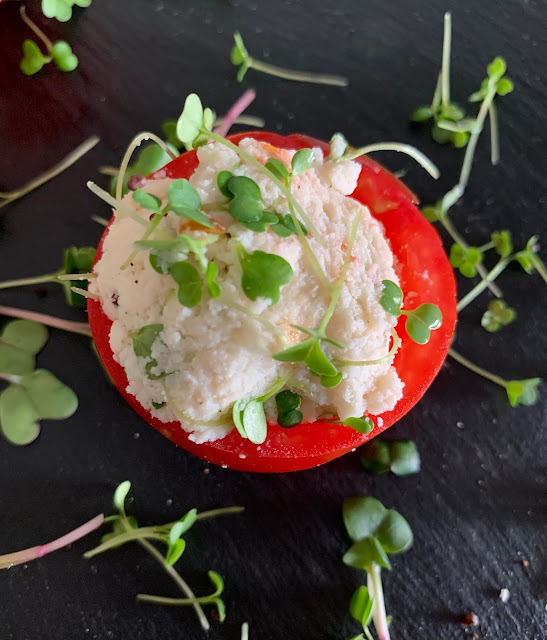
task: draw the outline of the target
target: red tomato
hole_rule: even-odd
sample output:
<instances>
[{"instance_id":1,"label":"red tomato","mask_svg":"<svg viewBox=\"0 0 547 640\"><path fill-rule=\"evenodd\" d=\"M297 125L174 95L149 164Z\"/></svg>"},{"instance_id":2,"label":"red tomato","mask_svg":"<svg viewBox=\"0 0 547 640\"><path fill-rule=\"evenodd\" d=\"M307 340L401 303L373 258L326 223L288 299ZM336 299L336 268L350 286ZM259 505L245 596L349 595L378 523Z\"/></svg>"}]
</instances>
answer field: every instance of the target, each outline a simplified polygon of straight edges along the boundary
<instances>
[{"instance_id":1,"label":"red tomato","mask_svg":"<svg viewBox=\"0 0 547 640\"><path fill-rule=\"evenodd\" d=\"M448 261L440 238L432 225L428 223L413 203L415 199L412 193L388 171L367 157L359 158L362 168L357 187L352 197L364 204L383 225L393 251L400 265L401 286L405 296L405 307L414 308L425 301L439 305L443 315L442 327L432 332L430 341L421 347L409 339L404 329L404 316L397 326L402 345L395 357L394 365L404 384L404 395L393 410L373 418L377 426L369 435L362 435L348 427L323 423L303 424L291 429L284 429L275 424L269 425L267 440L259 447L242 438L235 429L225 438L209 443L197 444L191 441L178 422L164 423L155 418L126 391L127 379L122 367L115 361L109 343L111 322L103 312L100 303L89 299L88 304L89 319L97 349L118 390L135 411L157 430L183 449L209 462L238 470L265 472L295 471L323 464L363 444L395 423L417 403L437 374L445 358L453 336L456 320L456 291L453 271ZM285 136L264 132L248 132L228 137L234 144L249 136L281 148L296 149L319 146L328 154L328 145L311 137L296 134ZM198 164L195 150L178 157L161 170L161 175L173 178L190 178ZM98 245L97 261L102 254L102 245L108 229Z\"/></svg>"}]
</instances>

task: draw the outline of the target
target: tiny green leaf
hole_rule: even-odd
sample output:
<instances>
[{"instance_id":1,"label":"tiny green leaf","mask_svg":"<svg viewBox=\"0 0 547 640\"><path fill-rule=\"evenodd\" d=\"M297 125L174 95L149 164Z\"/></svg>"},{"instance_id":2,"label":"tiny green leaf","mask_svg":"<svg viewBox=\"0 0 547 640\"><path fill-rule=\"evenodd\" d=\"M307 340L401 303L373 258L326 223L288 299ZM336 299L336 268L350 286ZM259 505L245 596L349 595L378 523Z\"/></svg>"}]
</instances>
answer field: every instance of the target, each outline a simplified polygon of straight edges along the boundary
<instances>
[{"instance_id":1,"label":"tiny green leaf","mask_svg":"<svg viewBox=\"0 0 547 640\"><path fill-rule=\"evenodd\" d=\"M255 400L251 400L246 405L243 411L242 420L244 429L248 439L255 444L261 444L265 441L267 434L267 424L263 404Z\"/></svg>"},{"instance_id":2,"label":"tiny green leaf","mask_svg":"<svg viewBox=\"0 0 547 640\"><path fill-rule=\"evenodd\" d=\"M535 404L539 398L539 392L538 388L542 381L541 378L533 378L529 379L508 381L506 385L506 392L511 406L515 407L520 405L527 406L531 406Z\"/></svg>"},{"instance_id":3,"label":"tiny green leaf","mask_svg":"<svg viewBox=\"0 0 547 640\"><path fill-rule=\"evenodd\" d=\"M209 262L207 266L206 275L206 279L207 287L209 295L213 298L219 297L221 293L221 289L216 279L218 274L218 265L214 262Z\"/></svg>"},{"instance_id":4,"label":"tiny green leaf","mask_svg":"<svg viewBox=\"0 0 547 640\"><path fill-rule=\"evenodd\" d=\"M176 179L171 182L168 189L168 206L176 215L187 218L194 221L203 226L210 228L214 226L204 213L200 211L201 201L199 194L190 182L185 179Z\"/></svg>"},{"instance_id":5,"label":"tiny green leaf","mask_svg":"<svg viewBox=\"0 0 547 640\"><path fill-rule=\"evenodd\" d=\"M410 338L418 344L426 344L430 338L431 331L439 328L442 323L442 314L439 308L435 305L431 303L425 303L411 311L406 311L402 312L408 317L405 324L405 329Z\"/></svg>"},{"instance_id":6,"label":"tiny green leaf","mask_svg":"<svg viewBox=\"0 0 547 640\"><path fill-rule=\"evenodd\" d=\"M152 346L158 337L159 334L164 328L163 324L150 324L142 327L138 332L134 332L131 334L132 340L132 345L136 356L139 357L147 358L151 356L151 352Z\"/></svg>"},{"instance_id":7,"label":"tiny green leaf","mask_svg":"<svg viewBox=\"0 0 547 640\"><path fill-rule=\"evenodd\" d=\"M274 354L273 359L284 362L304 362L307 358L310 351L315 341L315 338L310 338L302 342L292 346L278 353Z\"/></svg>"},{"instance_id":8,"label":"tiny green leaf","mask_svg":"<svg viewBox=\"0 0 547 640\"><path fill-rule=\"evenodd\" d=\"M412 531L406 519L394 510L388 510L378 528L376 532L376 536L385 552L391 554L396 554L404 552L412 545L413 537Z\"/></svg>"},{"instance_id":9,"label":"tiny green leaf","mask_svg":"<svg viewBox=\"0 0 547 640\"><path fill-rule=\"evenodd\" d=\"M231 199L233 196L232 192L228 188L228 181L233 177L233 173L229 171L225 170L219 172L217 176L217 185L220 192L227 198Z\"/></svg>"},{"instance_id":10,"label":"tiny green leaf","mask_svg":"<svg viewBox=\"0 0 547 640\"><path fill-rule=\"evenodd\" d=\"M323 387L328 388L333 388L339 385L343 378L343 373L339 371L336 375L332 376L326 376L324 375L320 376L320 383Z\"/></svg>"},{"instance_id":11,"label":"tiny green leaf","mask_svg":"<svg viewBox=\"0 0 547 640\"><path fill-rule=\"evenodd\" d=\"M395 475L402 476L418 473L421 467L421 462L419 453L414 441L393 441L389 443L391 463L391 470Z\"/></svg>"},{"instance_id":12,"label":"tiny green leaf","mask_svg":"<svg viewBox=\"0 0 547 640\"><path fill-rule=\"evenodd\" d=\"M238 400L233 404L232 414L232 418L235 426L242 438L247 439L247 435L243 423L243 411L245 407L246 402L242 400Z\"/></svg>"},{"instance_id":13,"label":"tiny green leaf","mask_svg":"<svg viewBox=\"0 0 547 640\"><path fill-rule=\"evenodd\" d=\"M71 246L65 249L63 257L63 266L61 272L63 274L85 274L91 272L95 258L96 250L94 247L81 247ZM80 308L84 308L88 305L85 297L77 293L73 292L71 288L72 284L70 281L62 281L66 300L69 305ZM88 287L88 281L81 281L78 286L86 291Z\"/></svg>"},{"instance_id":14,"label":"tiny green leaf","mask_svg":"<svg viewBox=\"0 0 547 640\"><path fill-rule=\"evenodd\" d=\"M373 474L382 474L388 472L391 467L391 458L389 444L379 438L375 438L364 445L361 451L363 454L360 459L361 464L366 471Z\"/></svg>"},{"instance_id":15,"label":"tiny green leaf","mask_svg":"<svg viewBox=\"0 0 547 640\"><path fill-rule=\"evenodd\" d=\"M169 545L167 555L165 559L165 565L168 567L174 565L182 555L186 547L186 543L184 539L179 538Z\"/></svg>"},{"instance_id":16,"label":"tiny green leaf","mask_svg":"<svg viewBox=\"0 0 547 640\"><path fill-rule=\"evenodd\" d=\"M388 511L379 500L371 497L351 497L345 499L343 503L343 518L347 533L352 540L357 541L375 535L377 529Z\"/></svg>"},{"instance_id":17,"label":"tiny green leaf","mask_svg":"<svg viewBox=\"0 0 547 640\"><path fill-rule=\"evenodd\" d=\"M132 192L132 197L135 202L140 206L145 209L149 210L157 214L160 210L162 202L158 197L152 194L147 193L142 189L137 189Z\"/></svg>"},{"instance_id":18,"label":"tiny green leaf","mask_svg":"<svg viewBox=\"0 0 547 640\"><path fill-rule=\"evenodd\" d=\"M391 566L387 555L381 544L376 537L372 536L355 542L344 555L343 560L344 564L370 572L374 563L385 569L390 570Z\"/></svg>"},{"instance_id":19,"label":"tiny green leaf","mask_svg":"<svg viewBox=\"0 0 547 640\"><path fill-rule=\"evenodd\" d=\"M302 423L303 419L303 413L299 410L286 411L288 412L278 414L278 423L280 427L287 428L292 428Z\"/></svg>"},{"instance_id":20,"label":"tiny green leaf","mask_svg":"<svg viewBox=\"0 0 547 640\"><path fill-rule=\"evenodd\" d=\"M73 53L72 49L68 43L64 41L58 41L53 44L51 52L51 56L56 66L63 72L70 72L76 69L78 65L78 57Z\"/></svg>"},{"instance_id":21,"label":"tiny green leaf","mask_svg":"<svg viewBox=\"0 0 547 640\"><path fill-rule=\"evenodd\" d=\"M382 283L383 287L380 299L380 304L385 311L395 316L399 316L401 312L401 307L403 300L403 294L401 289L395 282L388 280L383 280Z\"/></svg>"},{"instance_id":22,"label":"tiny green leaf","mask_svg":"<svg viewBox=\"0 0 547 640\"><path fill-rule=\"evenodd\" d=\"M210 597L220 596L223 592L224 588L224 582L221 576L216 572L211 570L207 572L210 580L215 588L215 592Z\"/></svg>"},{"instance_id":23,"label":"tiny green leaf","mask_svg":"<svg viewBox=\"0 0 547 640\"><path fill-rule=\"evenodd\" d=\"M178 285L178 299L181 305L187 307L194 307L201 301L203 284L202 279L196 267L189 263L181 261L174 264L170 267L169 272Z\"/></svg>"},{"instance_id":24,"label":"tiny green leaf","mask_svg":"<svg viewBox=\"0 0 547 640\"><path fill-rule=\"evenodd\" d=\"M292 171L293 175L296 175L304 173L312 167L315 157L313 150L308 148L304 148L297 151L294 155L291 162Z\"/></svg>"},{"instance_id":25,"label":"tiny green leaf","mask_svg":"<svg viewBox=\"0 0 547 640\"><path fill-rule=\"evenodd\" d=\"M354 593L351 599L349 607L350 615L361 624L365 628L369 626L372 616L373 600L370 596L367 587L361 585Z\"/></svg>"},{"instance_id":26,"label":"tiny green leaf","mask_svg":"<svg viewBox=\"0 0 547 640\"><path fill-rule=\"evenodd\" d=\"M245 251L243 247L238 245L238 255L242 270L242 290L250 300L255 300L260 296L271 300L271 304L275 304L279 300L281 287L292 280L293 272L291 265L283 258L275 254L270 254L258 250L250 254Z\"/></svg>"},{"instance_id":27,"label":"tiny green leaf","mask_svg":"<svg viewBox=\"0 0 547 640\"><path fill-rule=\"evenodd\" d=\"M20 385L12 385L4 389L0 394L0 427L5 438L13 444L23 446L29 444L35 440L39 434L40 430L37 413L25 390Z\"/></svg>"},{"instance_id":28,"label":"tiny green leaf","mask_svg":"<svg viewBox=\"0 0 547 640\"><path fill-rule=\"evenodd\" d=\"M229 212L232 217L242 223L256 222L262 218L264 206L260 189L255 181L245 176L234 176L226 182L226 189L234 196L229 204Z\"/></svg>"},{"instance_id":29,"label":"tiny green leaf","mask_svg":"<svg viewBox=\"0 0 547 640\"><path fill-rule=\"evenodd\" d=\"M278 411L278 424L285 428L291 428L301 423L303 419L303 416L302 412L298 410L301 404L301 398L298 394L288 390L284 390L277 394L275 398Z\"/></svg>"},{"instance_id":30,"label":"tiny green leaf","mask_svg":"<svg viewBox=\"0 0 547 640\"><path fill-rule=\"evenodd\" d=\"M513 251L513 247L512 236L509 230L505 230L493 232L491 236L492 242L494 243L496 252L503 258L510 256Z\"/></svg>"},{"instance_id":31,"label":"tiny green leaf","mask_svg":"<svg viewBox=\"0 0 547 640\"><path fill-rule=\"evenodd\" d=\"M200 99L194 92L187 96L182 112L177 121L176 132L177 136L187 149L191 149L195 140L199 137L204 117L203 107Z\"/></svg>"},{"instance_id":32,"label":"tiny green leaf","mask_svg":"<svg viewBox=\"0 0 547 640\"><path fill-rule=\"evenodd\" d=\"M313 342L306 358L305 363L312 372L320 376L333 377L338 375L338 371L324 352L321 345L320 341L316 339Z\"/></svg>"},{"instance_id":33,"label":"tiny green leaf","mask_svg":"<svg viewBox=\"0 0 547 640\"><path fill-rule=\"evenodd\" d=\"M131 488L131 482L127 480L119 484L114 493L113 500L113 505L121 514L125 514L125 501L129 492Z\"/></svg>"},{"instance_id":34,"label":"tiny green leaf","mask_svg":"<svg viewBox=\"0 0 547 640\"><path fill-rule=\"evenodd\" d=\"M16 348L30 355L35 355L40 352L45 345L48 339L48 330L44 325L28 320L15 320L8 323L5 327L0 337L0 341ZM0 371L6 372L1 367Z\"/></svg>"},{"instance_id":35,"label":"tiny green leaf","mask_svg":"<svg viewBox=\"0 0 547 640\"><path fill-rule=\"evenodd\" d=\"M487 332L495 332L514 321L516 317L516 311L512 308L507 306L504 300L492 300L488 305L487 309L481 319L481 325Z\"/></svg>"},{"instance_id":36,"label":"tiny green leaf","mask_svg":"<svg viewBox=\"0 0 547 640\"><path fill-rule=\"evenodd\" d=\"M37 44L33 40L26 39L23 44L23 58L20 63L20 70L26 75L33 75L40 71L45 64L49 63L51 59L43 55Z\"/></svg>"},{"instance_id":37,"label":"tiny green leaf","mask_svg":"<svg viewBox=\"0 0 547 640\"><path fill-rule=\"evenodd\" d=\"M360 433L365 434L370 433L374 428L374 423L371 418L367 416L363 416L362 418L350 417L345 420L343 424L352 428Z\"/></svg>"},{"instance_id":38,"label":"tiny green leaf","mask_svg":"<svg viewBox=\"0 0 547 640\"><path fill-rule=\"evenodd\" d=\"M425 122L431 119L434 114L433 109L429 106L423 106L416 109L412 114L411 119L413 122L420 123Z\"/></svg>"},{"instance_id":39,"label":"tiny green leaf","mask_svg":"<svg viewBox=\"0 0 547 640\"><path fill-rule=\"evenodd\" d=\"M231 63L239 67L242 63L250 57L245 47L240 33L236 31L233 35L234 39L234 45L231 51Z\"/></svg>"},{"instance_id":40,"label":"tiny green leaf","mask_svg":"<svg viewBox=\"0 0 547 640\"><path fill-rule=\"evenodd\" d=\"M286 183L290 177L289 171L284 163L280 160L273 158L269 158L264 167L269 170L277 178L281 181Z\"/></svg>"}]
</instances>

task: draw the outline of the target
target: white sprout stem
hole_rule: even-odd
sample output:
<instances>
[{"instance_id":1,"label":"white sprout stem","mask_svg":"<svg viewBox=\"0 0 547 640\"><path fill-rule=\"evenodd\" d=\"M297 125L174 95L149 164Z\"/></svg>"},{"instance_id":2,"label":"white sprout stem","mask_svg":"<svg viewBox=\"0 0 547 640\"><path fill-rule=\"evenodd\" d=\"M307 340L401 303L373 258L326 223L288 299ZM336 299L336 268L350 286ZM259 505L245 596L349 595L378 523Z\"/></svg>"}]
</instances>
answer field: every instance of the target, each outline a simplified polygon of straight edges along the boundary
<instances>
[{"instance_id":1,"label":"white sprout stem","mask_svg":"<svg viewBox=\"0 0 547 640\"><path fill-rule=\"evenodd\" d=\"M92 335L90 327L88 323L70 321L44 314L0 305L0 315L21 319L25 319L70 332L91 337Z\"/></svg>"},{"instance_id":2,"label":"white sprout stem","mask_svg":"<svg viewBox=\"0 0 547 640\"><path fill-rule=\"evenodd\" d=\"M454 241L462 247L466 252L469 248L469 245L463 237L456 229L447 215L444 215L438 218L444 228ZM501 298L503 294L500 288L492 281L488 281L486 285L489 289L496 297ZM478 264L476 267L477 271L482 278L482 282L486 281L488 273L483 264Z\"/></svg>"},{"instance_id":3,"label":"white sprout stem","mask_svg":"<svg viewBox=\"0 0 547 640\"><path fill-rule=\"evenodd\" d=\"M228 111L223 119L222 123L213 130L216 134L225 137L232 126L237 117L241 115L256 98L256 93L254 90L250 89L243 93L243 94Z\"/></svg>"},{"instance_id":4,"label":"white sprout stem","mask_svg":"<svg viewBox=\"0 0 547 640\"><path fill-rule=\"evenodd\" d=\"M441 88L442 74L443 73L439 72L431 104L431 108L434 113L436 113L440 104L441 98Z\"/></svg>"},{"instance_id":5,"label":"white sprout stem","mask_svg":"<svg viewBox=\"0 0 547 640\"><path fill-rule=\"evenodd\" d=\"M383 142L369 145L356 149L342 158L348 160L353 160L363 155L378 151L394 151L403 153L411 157L423 167L434 179L438 179L440 174L439 170L435 164L424 154L416 148L407 144L395 142Z\"/></svg>"},{"instance_id":6,"label":"white sprout stem","mask_svg":"<svg viewBox=\"0 0 547 640\"><path fill-rule=\"evenodd\" d=\"M509 257L500 259L493 269L487 274L485 278L466 294L457 304L456 309L459 314L464 309L482 293L488 286L492 282L498 277L511 261L514 257Z\"/></svg>"},{"instance_id":7,"label":"white sprout stem","mask_svg":"<svg viewBox=\"0 0 547 640\"><path fill-rule=\"evenodd\" d=\"M100 514L95 517L71 532L49 543L32 547L24 550L0 556L0 569L6 569L16 565L25 563L42 557L54 551L58 550L71 544L82 538L101 526L104 520L104 515Z\"/></svg>"},{"instance_id":8,"label":"white sprout stem","mask_svg":"<svg viewBox=\"0 0 547 640\"><path fill-rule=\"evenodd\" d=\"M97 136L93 136L79 146L62 160L46 172L30 181L18 189L8 192L0 192L0 198L5 201L0 203L0 208L24 196L55 177L70 167L93 148L100 140Z\"/></svg>"},{"instance_id":9,"label":"white sprout stem","mask_svg":"<svg viewBox=\"0 0 547 640\"><path fill-rule=\"evenodd\" d=\"M180 606L198 604L204 604L213 603L218 596L205 596L190 598L175 598L145 594L138 593L136 599L140 602L146 602L154 604L159 604L167 606Z\"/></svg>"},{"instance_id":10,"label":"white sprout stem","mask_svg":"<svg viewBox=\"0 0 547 640\"><path fill-rule=\"evenodd\" d=\"M222 301L227 307L240 312L246 315L261 324L271 332L276 335L285 347L289 345L289 344L284 334L281 329L260 315L254 313L242 305L229 301Z\"/></svg>"},{"instance_id":11,"label":"white sprout stem","mask_svg":"<svg viewBox=\"0 0 547 640\"><path fill-rule=\"evenodd\" d=\"M104 227L107 227L109 223L109 220L101 216L93 215L92 214L91 219L91 220L100 225Z\"/></svg>"},{"instance_id":12,"label":"white sprout stem","mask_svg":"<svg viewBox=\"0 0 547 640\"><path fill-rule=\"evenodd\" d=\"M454 360L474 373L504 388L507 388L507 381L504 379L478 366L457 352L453 349L449 349L448 354Z\"/></svg>"},{"instance_id":13,"label":"white sprout stem","mask_svg":"<svg viewBox=\"0 0 547 640\"><path fill-rule=\"evenodd\" d=\"M98 172L103 175L114 177L118 176L119 172L119 168L118 167L106 166L103 166L99 167Z\"/></svg>"},{"instance_id":14,"label":"white sprout stem","mask_svg":"<svg viewBox=\"0 0 547 640\"><path fill-rule=\"evenodd\" d=\"M230 515L237 515L242 514L245 510L245 508L241 506L233 506L231 507L225 507L201 512L196 515L196 521L203 520L216 517ZM171 527L177 521L170 523Z\"/></svg>"},{"instance_id":15,"label":"white sprout stem","mask_svg":"<svg viewBox=\"0 0 547 640\"><path fill-rule=\"evenodd\" d=\"M494 166L498 164L500 160L499 126L498 124L497 109L494 102L491 102L489 106L490 135L491 141L491 164Z\"/></svg>"},{"instance_id":16,"label":"white sprout stem","mask_svg":"<svg viewBox=\"0 0 547 640\"><path fill-rule=\"evenodd\" d=\"M466 148L464 159L458 183L463 193L467 186L478 140L483 129L485 120L489 112L489 108L497 92L497 83L492 83L482 103L478 114Z\"/></svg>"},{"instance_id":17,"label":"white sprout stem","mask_svg":"<svg viewBox=\"0 0 547 640\"><path fill-rule=\"evenodd\" d=\"M393 342L393 343L388 353L384 356L380 358L373 360L360 361L340 360L335 360L335 365L342 367L345 366L366 366L379 364L385 361L394 355L400 347L401 341L395 329L393 327L390 332Z\"/></svg>"},{"instance_id":18,"label":"white sprout stem","mask_svg":"<svg viewBox=\"0 0 547 640\"><path fill-rule=\"evenodd\" d=\"M8 281L0 282L0 289L15 288L15 287L28 286L53 282L56 282L58 276L58 272L54 273L39 276L26 278L9 280Z\"/></svg>"},{"instance_id":19,"label":"white sprout stem","mask_svg":"<svg viewBox=\"0 0 547 640\"><path fill-rule=\"evenodd\" d=\"M446 12L444 16L444 29L443 42L442 59L441 82L441 101L443 106L448 106L450 102L450 72L451 50L451 16L450 12Z\"/></svg>"},{"instance_id":20,"label":"white sprout stem","mask_svg":"<svg viewBox=\"0 0 547 640\"><path fill-rule=\"evenodd\" d=\"M78 287L72 286L71 291L84 297L84 298L91 299L95 301L100 301L100 297L96 294L84 289Z\"/></svg>"},{"instance_id":21,"label":"white sprout stem","mask_svg":"<svg viewBox=\"0 0 547 640\"><path fill-rule=\"evenodd\" d=\"M249 640L249 625L246 621L242 624L241 631L241 640Z\"/></svg>"},{"instance_id":22,"label":"white sprout stem","mask_svg":"<svg viewBox=\"0 0 547 640\"><path fill-rule=\"evenodd\" d=\"M246 115L241 115L234 119L233 124L244 125L259 128L263 128L265 125L265 119L256 116ZM217 128L222 125L224 121L224 118L217 118L214 123Z\"/></svg>"},{"instance_id":23,"label":"white sprout stem","mask_svg":"<svg viewBox=\"0 0 547 640\"><path fill-rule=\"evenodd\" d=\"M137 542L153 556L188 598L195 600L196 596L183 578L172 566L166 566L164 557L151 543L144 539L138 539ZM210 625L199 603L195 602L192 605L200 622L202 628L206 631L210 630ZM126 518L123 518L122 523L126 530L130 529Z\"/></svg>"},{"instance_id":24,"label":"white sprout stem","mask_svg":"<svg viewBox=\"0 0 547 640\"><path fill-rule=\"evenodd\" d=\"M87 186L92 192L113 208L115 212L118 211L129 217L138 223L144 226L148 226L148 222L142 218L133 210L125 205L119 200L113 197L107 192L92 181L88 181Z\"/></svg>"},{"instance_id":25,"label":"white sprout stem","mask_svg":"<svg viewBox=\"0 0 547 640\"><path fill-rule=\"evenodd\" d=\"M322 74L286 69L261 61L255 59L249 56L247 60L248 67L267 74L284 79L302 82L342 87L346 87L350 84L347 78L339 76L327 74Z\"/></svg>"},{"instance_id":26,"label":"white sprout stem","mask_svg":"<svg viewBox=\"0 0 547 640\"><path fill-rule=\"evenodd\" d=\"M173 159L177 157L169 148L166 143L153 133L149 132L143 132L136 135L130 143L125 153L121 163L118 175L118 179L116 189L116 199L121 201L124 178L132 155L135 150L143 141L150 140L157 143L163 150L166 153Z\"/></svg>"},{"instance_id":27,"label":"white sprout stem","mask_svg":"<svg viewBox=\"0 0 547 640\"><path fill-rule=\"evenodd\" d=\"M278 178L253 156L228 140L206 129L202 129L202 133L206 134L214 140L233 150L238 155L265 175L276 185L287 200L289 206L289 210L295 226L299 240L318 277L327 290L330 291L331 287L329 282L309 244L294 213L293 208L300 216L305 225L319 243L323 246L326 246L324 240L320 235L310 219L304 211L287 186L282 182Z\"/></svg>"},{"instance_id":28,"label":"white sprout stem","mask_svg":"<svg viewBox=\"0 0 547 640\"><path fill-rule=\"evenodd\" d=\"M387 620L381 576L381 569L379 565L372 561L371 571L367 575L368 588L373 598L373 602L372 617L378 638L378 640L390 640L390 635Z\"/></svg>"},{"instance_id":29,"label":"white sprout stem","mask_svg":"<svg viewBox=\"0 0 547 640\"><path fill-rule=\"evenodd\" d=\"M21 18L25 23L45 45L49 55L51 55L53 44L49 38L45 34L26 14L26 8L23 4L20 9Z\"/></svg>"}]
</instances>

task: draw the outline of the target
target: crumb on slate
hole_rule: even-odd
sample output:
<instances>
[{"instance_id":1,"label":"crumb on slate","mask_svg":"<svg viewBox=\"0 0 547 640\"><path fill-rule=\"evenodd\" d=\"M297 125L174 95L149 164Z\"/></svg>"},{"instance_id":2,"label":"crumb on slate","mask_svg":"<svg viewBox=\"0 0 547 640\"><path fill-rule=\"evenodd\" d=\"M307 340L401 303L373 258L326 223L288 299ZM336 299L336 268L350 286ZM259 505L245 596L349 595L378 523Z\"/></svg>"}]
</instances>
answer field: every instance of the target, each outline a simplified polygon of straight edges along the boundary
<instances>
[{"instance_id":1,"label":"crumb on slate","mask_svg":"<svg viewBox=\"0 0 547 640\"><path fill-rule=\"evenodd\" d=\"M468 611L461 619L461 625L464 626L478 626L480 621L479 622L479 617L474 612Z\"/></svg>"}]
</instances>

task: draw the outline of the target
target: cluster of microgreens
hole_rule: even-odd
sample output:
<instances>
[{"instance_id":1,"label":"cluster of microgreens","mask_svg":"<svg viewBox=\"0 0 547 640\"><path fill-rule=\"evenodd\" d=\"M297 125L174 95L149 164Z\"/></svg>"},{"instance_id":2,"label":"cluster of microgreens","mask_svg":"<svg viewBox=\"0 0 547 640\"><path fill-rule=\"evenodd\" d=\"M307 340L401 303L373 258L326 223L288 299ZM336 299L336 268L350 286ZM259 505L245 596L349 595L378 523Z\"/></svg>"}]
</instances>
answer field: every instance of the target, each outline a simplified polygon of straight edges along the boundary
<instances>
[{"instance_id":1,"label":"cluster of microgreens","mask_svg":"<svg viewBox=\"0 0 547 640\"><path fill-rule=\"evenodd\" d=\"M454 241L449 256L451 265L463 276L469 278L479 275L482 280L457 302L457 311L461 312L488 287L496 297L500 298L502 294L494 282L510 263L517 261L527 274L537 272L547 284L547 269L538 255L538 236L532 236L522 250L514 251L511 233L507 230L494 231L488 242L481 246L470 246L456 229L449 217L449 211L464 195L469 179L478 140L488 115L491 123L492 163L496 164L499 154L497 119L494 100L497 95L505 95L513 90L513 83L505 76L506 64L502 57L497 57L487 66L487 78L483 81L479 90L470 97L470 102L481 102L477 118L470 120L455 112L458 108L450 102L450 55L451 27L450 14L446 14L443 48L443 63L432 108L419 108L414 117L423 120L433 117L437 127L450 133L455 133L461 136L452 140L457 147L467 145L458 183L435 204L423 207L422 212L430 222L439 222ZM541 382L539 378L520 380L506 380L476 365L451 348L449 355L468 369L505 388L511 406L534 404L539 396L538 387ZM491 301L481 319L481 324L486 331L494 332L511 323L516 317L515 311L502 300ZM485 254L492 249L498 256L498 262L488 272L483 263ZM455 121L450 124L450 112Z\"/></svg>"},{"instance_id":2,"label":"cluster of microgreens","mask_svg":"<svg viewBox=\"0 0 547 640\"><path fill-rule=\"evenodd\" d=\"M421 467L421 462L418 450L414 442L401 440L387 441L377 437L365 444L360 450L361 455L360 460L364 469L370 473L377 474L382 474L389 471L398 476L402 476L414 474L419 472Z\"/></svg>"},{"instance_id":3,"label":"cluster of microgreens","mask_svg":"<svg viewBox=\"0 0 547 640\"><path fill-rule=\"evenodd\" d=\"M46 35L26 14L24 6L20 9L22 19L42 42L46 49L46 56L35 41L27 39L23 42L23 57L20 63L20 69L26 75L33 75L37 73L47 64L52 62L56 65L58 69L64 72L69 72L75 70L78 65L78 59L67 42L63 40L52 42ZM54 1L46 0L43 1L49 5L55 4L60 5L64 5L63 0ZM75 0L78 4L87 2L86 6L90 5L90 0Z\"/></svg>"},{"instance_id":4,"label":"cluster of microgreens","mask_svg":"<svg viewBox=\"0 0 547 640\"><path fill-rule=\"evenodd\" d=\"M372 620L379 640L389 640L390 636L388 627L391 620L386 615L381 577L382 568L391 570L389 555L401 553L409 549L413 541L412 531L407 521L395 510L388 510L377 500L371 497L349 497L343 501L343 518L346 530L353 544L343 557L343 562L350 566L367 572L367 586L360 586L353 595L350 604L350 614L362 625L362 632L351 640L372 640L372 635L368 628Z\"/></svg>"},{"instance_id":5,"label":"cluster of microgreens","mask_svg":"<svg viewBox=\"0 0 547 640\"><path fill-rule=\"evenodd\" d=\"M92 0L42 0L41 6L43 14L48 18L55 18L60 22L68 22L72 16L72 10L74 5L84 8L90 7Z\"/></svg>"},{"instance_id":6,"label":"cluster of microgreens","mask_svg":"<svg viewBox=\"0 0 547 640\"><path fill-rule=\"evenodd\" d=\"M107 523L112 524L112 531L102 536L101 544L84 554L84 558L89 559L109 550L115 549L129 542L137 542L158 562L183 593L184 598L175 598L144 594L137 594L137 601L174 606L193 606L203 630L208 631L210 626L201 605L212 605L217 609L219 621L223 622L226 615L225 605L221 597L225 585L221 577L216 571L209 571L208 576L215 590L209 595L197 597L186 582L174 567L186 549L186 542L182 536L198 521L228 515L242 514L245 508L236 506L216 509L199 513L193 508L176 521L164 524L140 527L136 519L126 513L125 502L131 487L130 481L124 481L115 490L113 503L118 513L107 517L101 514L72 531L49 543L0 556L0 569L4 569L40 558L52 552L68 546ZM164 544L166 549L165 555L157 548L156 543Z\"/></svg>"},{"instance_id":7,"label":"cluster of microgreens","mask_svg":"<svg viewBox=\"0 0 547 640\"><path fill-rule=\"evenodd\" d=\"M446 13L444 19L444 36L443 41L442 64L431 104L417 108L412 115L412 121L420 123L433 121L431 134L435 141L442 144L450 143L457 148L466 147L471 135L478 123L475 118L466 117L465 109L451 101L450 88L451 28L451 13ZM514 87L513 83L510 79L503 75L505 71L503 59L497 58L488 68L488 76L482 83L480 89L472 94L467 100L472 103L481 102L486 98L491 89L491 78L495 82L496 88L494 96L503 96L513 91ZM491 156L492 164L496 164L499 160L499 151L496 108L493 99L488 106L491 129Z\"/></svg>"},{"instance_id":8,"label":"cluster of microgreens","mask_svg":"<svg viewBox=\"0 0 547 640\"><path fill-rule=\"evenodd\" d=\"M239 32L234 32L234 44L231 51L231 63L238 68L237 73L237 81L242 82L248 70L251 69L273 76L293 81L345 87L349 85L349 81L343 77L324 74L319 74L287 69L276 66L256 59L250 56L243 42L243 40Z\"/></svg>"},{"instance_id":9,"label":"cluster of microgreens","mask_svg":"<svg viewBox=\"0 0 547 640\"><path fill-rule=\"evenodd\" d=\"M0 429L7 440L16 445L27 445L36 439L40 430L40 421L46 419L64 419L70 417L77 410L78 400L74 392L47 370L36 368L35 356L42 350L48 339L48 332L45 326L28 320L16 320L5 325L0 336L0 381L9 384L0 394Z\"/></svg>"},{"instance_id":10,"label":"cluster of microgreens","mask_svg":"<svg viewBox=\"0 0 547 640\"><path fill-rule=\"evenodd\" d=\"M73 289L70 283L73 280L82 280L80 290L83 292L87 291L87 286L88 278L92 276L91 271L95 256L95 248L91 247L77 247L73 246L65 249L63 255L63 264L60 269L52 273L33 277L11 280L0 282L0 289L4 289L50 283L57 283L62 285L64 290L66 301L70 306L82 308L86 307L86 302L85 297Z\"/></svg>"}]
</instances>

